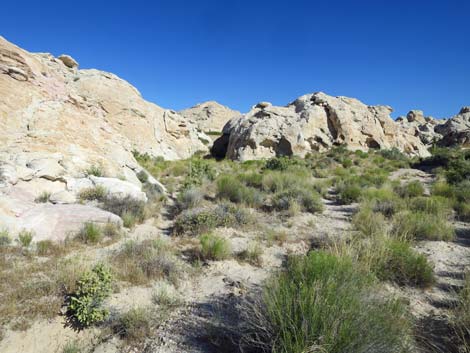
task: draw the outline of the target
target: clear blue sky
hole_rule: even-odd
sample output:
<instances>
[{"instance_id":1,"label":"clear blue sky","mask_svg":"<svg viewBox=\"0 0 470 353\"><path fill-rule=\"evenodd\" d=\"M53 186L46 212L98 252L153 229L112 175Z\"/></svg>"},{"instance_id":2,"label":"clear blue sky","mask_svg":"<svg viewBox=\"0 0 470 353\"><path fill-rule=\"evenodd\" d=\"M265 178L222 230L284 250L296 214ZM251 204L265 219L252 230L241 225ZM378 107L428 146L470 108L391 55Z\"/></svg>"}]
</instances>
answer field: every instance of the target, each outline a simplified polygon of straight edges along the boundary
<instances>
[{"instance_id":1,"label":"clear blue sky","mask_svg":"<svg viewBox=\"0 0 470 353\"><path fill-rule=\"evenodd\" d=\"M424 110L426 114L441 117L455 115L462 106L470 104L470 0L423 1L419 0L319 1L193 0L133 1L32 1L2 2L0 13L0 34L16 44L30 51L50 52L56 55L67 53L79 60L81 68L96 68L112 72L129 81L139 89L145 98L167 108L181 109L206 100L215 100L244 112L261 99L283 106L300 95L321 90L330 94L356 97L369 104L389 104L395 109L394 117L414 108Z\"/></svg>"}]
</instances>

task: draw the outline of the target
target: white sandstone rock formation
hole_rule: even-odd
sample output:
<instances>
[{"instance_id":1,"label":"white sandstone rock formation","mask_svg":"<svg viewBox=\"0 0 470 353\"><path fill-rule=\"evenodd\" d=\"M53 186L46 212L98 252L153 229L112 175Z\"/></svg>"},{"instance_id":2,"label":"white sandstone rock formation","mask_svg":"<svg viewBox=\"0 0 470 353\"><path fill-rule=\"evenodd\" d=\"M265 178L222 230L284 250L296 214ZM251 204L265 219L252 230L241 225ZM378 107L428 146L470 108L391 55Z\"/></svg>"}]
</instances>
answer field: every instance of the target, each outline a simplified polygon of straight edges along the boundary
<instances>
[{"instance_id":1,"label":"white sandstone rock formation","mask_svg":"<svg viewBox=\"0 0 470 353\"><path fill-rule=\"evenodd\" d=\"M240 112L233 110L214 101L207 101L209 102L200 103L193 107L180 111L179 114L189 121L194 122L201 131L206 132L221 132L226 123L233 118L241 115Z\"/></svg>"}]
</instances>

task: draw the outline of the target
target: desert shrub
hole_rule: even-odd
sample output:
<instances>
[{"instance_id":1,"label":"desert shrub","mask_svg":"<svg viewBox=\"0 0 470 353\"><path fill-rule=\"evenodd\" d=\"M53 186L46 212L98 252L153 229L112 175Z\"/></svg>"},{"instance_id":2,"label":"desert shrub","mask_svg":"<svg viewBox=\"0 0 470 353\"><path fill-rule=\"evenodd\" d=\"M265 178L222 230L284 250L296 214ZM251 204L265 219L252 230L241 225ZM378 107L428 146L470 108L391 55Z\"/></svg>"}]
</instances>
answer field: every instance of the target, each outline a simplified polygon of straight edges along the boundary
<instances>
[{"instance_id":1,"label":"desert shrub","mask_svg":"<svg viewBox=\"0 0 470 353\"><path fill-rule=\"evenodd\" d=\"M193 235L197 235L211 230L217 227L241 226L249 224L253 222L253 219L249 213L243 208L228 204L222 204L213 209L196 208L184 211L175 219L174 232L176 234L183 234L188 233Z\"/></svg>"},{"instance_id":2,"label":"desert shrub","mask_svg":"<svg viewBox=\"0 0 470 353\"><path fill-rule=\"evenodd\" d=\"M364 236L369 237L373 237L385 234L387 225L383 214L375 212L373 210L369 205L363 205L358 212L354 215L352 219L352 223L357 230L361 232Z\"/></svg>"},{"instance_id":3,"label":"desert shrub","mask_svg":"<svg viewBox=\"0 0 470 353\"><path fill-rule=\"evenodd\" d=\"M177 201L178 203L178 207L180 210L184 210L196 207L197 206L204 200L204 194L201 189L193 187L194 188L188 188L181 191L178 195Z\"/></svg>"},{"instance_id":4,"label":"desert shrub","mask_svg":"<svg viewBox=\"0 0 470 353\"><path fill-rule=\"evenodd\" d=\"M336 353L349 352L388 352L392 353L406 351L410 325L404 306L399 301L371 294L373 290L371 277L358 270L349 257L338 257L322 251L312 252L306 257L289 257L286 271L275 276L266 284L261 297L246 305L242 314L244 321L241 329L242 335L242 347L248 349L257 349L263 352L287 352L291 353L320 352Z\"/></svg>"},{"instance_id":5,"label":"desert shrub","mask_svg":"<svg viewBox=\"0 0 470 353\"><path fill-rule=\"evenodd\" d=\"M388 149L384 149L377 151L377 153L386 159L396 161L402 161L407 162L409 161L408 157L395 147L394 148Z\"/></svg>"},{"instance_id":6,"label":"desert shrub","mask_svg":"<svg viewBox=\"0 0 470 353\"><path fill-rule=\"evenodd\" d=\"M387 217L391 217L392 216L399 211L405 208L406 206L403 200L396 195L391 188L387 187L378 188L371 188L367 189L362 192L362 199L368 202L371 206L374 212L378 212L382 214Z\"/></svg>"},{"instance_id":7,"label":"desert shrub","mask_svg":"<svg viewBox=\"0 0 470 353\"><path fill-rule=\"evenodd\" d=\"M464 280L464 284L458 293L458 299L457 304L453 310L453 326L455 327L455 331L460 342L461 352L470 352L470 273L467 273Z\"/></svg>"},{"instance_id":8,"label":"desert shrub","mask_svg":"<svg viewBox=\"0 0 470 353\"><path fill-rule=\"evenodd\" d=\"M169 244L161 240L147 240L140 242L130 240L124 244L112 257L113 267L119 279L137 285L145 285L153 280L166 278L173 282L177 281L182 271L182 267Z\"/></svg>"},{"instance_id":9,"label":"desert shrub","mask_svg":"<svg viewBox=\"0 0 470 353\"><path fill-rule=\"evenodd\" d=\"M103 186L99 185L96 186L82 189L79 193L78 196L80 200L85 201L85 200L90 201L96 200L99 201L103 201L106 197L108 192L107 191Z\"/></svg>"},{"instance_id":10,"label":"desert shrub","mask_svg":"<svg viewBox=\"0 0 470 353\"><path fill-rule=\"evenodd\" d=\"M430 286L434 281L433 269L431 265L428 261L425 255L416 253L410 246L408 242L397 240L389 240L386 244L386 250L384 255L375 267L374 271L379 279L391 281L401 285L407 285L424 288Z\"/></svg>"},{"instance_id":11,"label":"desert shrub","mask_svg":"<svg viewBox=\"0 0 470 353\"><path fill-rule=\"evenodd\" d=\"M182 300L179 294L176 290L174 286L166 281L159 281L156 285L154 290L152 294L152 302L162 307L169 308L177 306L182 302Z\"/></svg>"},{"instance_id":12,"label":"desert shrub","mask_svg":"<svg viewBox=\"0 0 470 353\"><path fill-rule=\"evenodd\" d=\"M454 227L445 219L433 216L421 211L407 211L396 214L393 218L393 235L401 239L418 240L452 240L455 235Z\"/></svg>"},{"instance_id":13,"label":"desert shrub","mask_svg":"<svg viewBox=\"0 0 470 353\"><path fill-rule=\"evenodd\" d=\"M465 202L457 202L454 207L457 214L457 218L461 221L465 222L469 222L470 220L470 204Z\"/></svg>"},{"instance_id":14,"label":"desert shrub","mask_svg":"<svg viewBox=\"0 0 470 353\"><path fill-rule=\"evenodd\" d=\"M108 268L101 264L97 264L91 271L84 273L77 283L77 291L70 296L68 306L68 314L82 326L87 327L91 325L104 320L108 314L107 310L103 309L102 306L103 301L111 294L112 288L112 276Z\"/></svg>"},{"instance_id":15,"label":"desert shrub","mask_svg":"<svg viewBox=\"0 0 470 353\"><path fill-rule=\"evenodd\" d=\"M38 256L56 256L64 254L66 250L63 244L55 243L54 241L50 240L41 240L36 243L36 252Z\"/></svg>"},{"instance_id":16,"label":"desert shrub","mask_svg":"<svg viewBox=\"0 0 470 353\"><path fill-rule=\"evenodd\" d=\"M62 353L81 353L83 352L83 348L80 344L79 342L74 340L75 341L70 341L65 344L62 350Z\"/></svg>"},{"instance_id":17,"label":"desert shrub","mask_svg":"<svg viewBox=\"0 0 470 353\"><path fill-rule=\"evenodd\" d=\"M237 256L239 260L247 262L252 265L254 266L261 267L263 263L263 257L262 259L263 251L263 250L261 246L258 242L256 242L249 245L248 248L238 253Z\"/></svg>"},{"instance_id":18,"label":"desert shrub","mask_svg":"<svg viewBox=\"0 0 470 353\"><path fill-rule=\"evenodd\" d=\"M455 190L453 186L449 184L445 181L439 181L435 183L434 183L431 189L431 194L435 196L439 196L449 198L451 199L455 197Z\"/></svg>"},{"instance_id":19,"label":"desert shrub","mask_svg":"<svg viewBox=\"0 0 470 353\"><path fill-rule=\"evenodd\" d=\"M49 200L51 196L51 192L45 191L44 190L37 198L36 196L35 202L40 203L45 203L49 202Z\"/></svg>"},{"instance_id":20,"label":"desert shrub","mask_svg":"<svg viewBox=\"0 0 470 353\"><path fill-rule=\"evenodd\" d=\"M362 193L362 189L358 184L351 182L341 182L336 185L336 188L338 200L338 201L343 204L350 204L359 201L360 198Z\"/></svg>"},{"instance_id":21,"label":"desert shrub","mask_svg":"<svg viewBox=\"0 0 470 353\"><path fill-rule=\"evenodd\" d=\"M200 246L200 250L202 258L206 260L215 260L213 261L223 260L228 258L232 255L231 246L229 240L223 237L215 235L211 233L206 233L199 237Z\"/></svg>"},{"instance_id":22,"label":"desert shrub","mask_svg":"<svg viewBox=\"0 0 470 353\"><path fill-rule=\"evenodd\" d=\"M103 232L101 228L96 224L92 222L86 222L78 233L76 237L79 240L86 244L95 244L101 241L103 237Z\"/></svg>"},{"instance_id":23,"label":"desert shrub","mask_svg":"<svg viewBox=\"0 0 470 353\"><path fill-rule=\"evenodd\" d=\"M193 157L189 161L189 171L187 176L183 184L183 188L188 188L192 186L200 186L206 180L211 181L215 179L216 173L212 165L208 161L198 158Z\"/></svg>"},{"instance_id":24,"label":"desert shrub","mask_svg":"<svg viewBox=\"0 0 470 353\"><path fill-rule=\"evenodd\" d=\"M0 247L2 246L6 246L10 244L11 243L11 239L9 233L10 232L6 229L2 229L1 231L0 229Z\"/></svg>"},{"instance_id":25,"label":"desert shrub","mask_svg":"<svg viewBox=\"0 0 470 353\"><path fill-rule=\"evenodd\" d=\"M239 180L246 185L250 187L259 188L263 187L262 186L263 174L254 172L249 172L251 173L243 173L238 175Z\"/></svg>"},{"instance_id":26,"label":"desert shrub","mask_svg":"<svg viewBox=\"0 0 470 353\"><path fill-rule=\"evenodd\" d=\"M144 184L148 182L149 177L146 171L144 170L140 170L136 175L139 181Z\"/></svg>"},{"instance_id":27,"label":"desert shrub","mask_svg":"<svg viewBox=\"0 0 470 353\"><path fill-rule=\"evenodd\" d=\"M148 338L152 336L152 331L155 324L153 314L153 310L150 308L145 308L139 307L137 308L133 308L122 314L111 322L111 325L113 332L118 335L130 346L139 346Z\"/></svg>"},{"instance_id":28,"label":"desert shrub","mask_svg":"<svg viewBox=\"0 0 470 353\"><path fill-rule=\"evenodd\" d=\"M467 180L460 183L455 186L455 191L457 200L461 202L466 202L470 203L470 180Z\"/></svg>"},{"instance_id":29,"label":"desert shrub","mask_svg":"<svg viewBox=\"0 0 470 353\"><path fill-rule=\"evenodd\" d=\"M291 157L281 156L282 157L278 157L272 158L266 161L265 168L271 170L284 171L288 169L289 167L301 164L301 161L295 158Z\"/></svg>"},{"instance_id":30,"label":"desert shrub","mask_svg":"<svg viewBox=\"0 0 470 353\"><path fill-rule=\"evenodd\" d=\"M105 237L114 238L121 236L121 230L119 224L112 222L108 222L103 226L102 230L103 234Z\"/></svg>"},{"instance_id":31,"label":"desert shrub","mask_svg":"<svg viewBox=\"0 0 470 353\"><path fill-rule=\"evenodd\" d=\"M104 173L103 166L98 164L99 165L91 165L87 170L86 168L85 174L88 176L104 177Z\"/></svg>"},{"instance_id":32,"label":"desert shrub","mask_svg":"<svg viewBox=\"0 0 470 353\"><path fill-rule=\"evenodd\" d=\"M444 219L448 219L452 212L452 206L451 202L447 199L443 197L437 196L432 196L430 197L416 197L409 200L409 208L414 211L419 211L444 218Z\"/></svg>"},{"instance_id":33,"label":"desert shrub","mask_svg":"<svg viewBox=\"0 0 470 353\"><path fill-rule=\"evenodd\" d=\"M320 212L323 211L323 203L321 197L312 187L308 188L304 188L296 187L293 184L290 188L275 194L272 201L275 209L280 211L283 210L288 210L297 205L300 207L300 210L312 213Z\"/></svg>"},{"instance_id":34,"label":"desert shrub","mask_svg":"<svg viewBox=\"0 0 470 353\"><path fill-rule=\"evenodd\" d=\"M246 186L237 179L235 176L225 175L220 177L217 181L217 198L228 200L235 203L243 203L247 205L255 207L260 205L262 202L262 197L258 190Z\"/></svg>"},{"instance_id":35,"label":"desert shrub","mask_svg":"<svg viewBox=\"0 0 470 353\"><path fill-rule=\"evenodd\" d=\"M18 241L22 247L27 248L31 245L34 235L32 231L24 230L23 230L19 232L18 237Z\"/></svg>"},{"instance_id":36,"label":"desert shrub","mask_svg":"<svg viewBox=\"0 0 470 353\"><path fill-rule=\"evenodd\" d=\"M121 217L122 218L126 216L129 220L131 215L135 220L135 222L141 222L145 219L146 215L145 210L145 202L141 200L136 199L129 195L123 198L114 196L109 196L104 199L102 208Z\"/></svg>"},{"instance_id":37,"label":"desert shrub","mask_svg":"<svg viewBox=\"0 0 470 353\"><path fill-rule=\"evenodd\" d=\"M450 162L446 171L445 174L447 181L451 184L457 184L466 180L470 180L470 161L461 157Z\"/></svg>"},{"instance_id":38,"label":"desert shrub","mask_svg":"<svg viewBox=\"0 0 470 353\"><path fill-rule=\"evenodd\" d=\"M403 198L414 197L422 196L424 193L424 188L421 182L420 182L416 180L410 182L406 184L400 185L395 188L395 192L401 197Z\"/></svg>"},{"instance_id":39,"label":"desert shrub","mask_svg":"<svg viewBox=\"0 0 470 353\"><path fill-rule=\"evenodd\" d=\"M267 240L270 245L275 242L282 244L287 240L288 236L287 232L284 230L277 229L273 228L267 228L265 232L264 238Z\"/></svg>"}]
</instances>

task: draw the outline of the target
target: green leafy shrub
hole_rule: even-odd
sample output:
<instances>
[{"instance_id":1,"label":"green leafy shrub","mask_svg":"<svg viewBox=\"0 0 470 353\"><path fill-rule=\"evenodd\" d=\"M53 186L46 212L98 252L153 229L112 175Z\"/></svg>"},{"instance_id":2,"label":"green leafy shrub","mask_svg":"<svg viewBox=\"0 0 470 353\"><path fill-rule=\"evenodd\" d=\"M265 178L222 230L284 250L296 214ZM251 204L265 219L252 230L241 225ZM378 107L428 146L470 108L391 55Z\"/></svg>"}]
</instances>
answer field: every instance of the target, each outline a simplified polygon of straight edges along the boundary
<instances>
[{"instance_id":1,"label":"green leafy shrub","mask_svg":"<svg viewBox=\"0 0 470 353\"><path fill-rule=\"evenodd\" d=\"M386 159L396 161L402 161L407 162L409 161L408 157L395 147L394 148L388 149L384 149L377 151L377 153Z\"/></svg>"},{"instance_id":2,"label":"green leafy shrub","mask_svg":"<svg viewBox=\"0 0 470 353\"><path fill-rule=\"evenodd\" d=\"M45 191L44 190L35 200L35 202L40 203L45 203L49 202L49 200L51 196L51 192Z\"/></svg>"},{"instance_id":3,"label":"green leafy shrub","mask_svg":"<svg viewBox=\"0 0 470 353\"><path fill-rule=\"evenodd\" d=\"M359 271L349 257L337 257L326 252L311 252L307 257L289 257L286 271L275 276L266 284L260 300L255 299L244 307L242 314L244 323L241 328L241 344L244 349L258 349L264 352L277 352L301 353L308 352L348 353L370 352L393 353L406 351L410 333L410 323L404 307L399 301L374 295L371 277Z\"/></svg>"},{"instance_id":4,"label":"green leafy shrub","mask_svg":"<svg viewBox=\"0 0 470 353\"><path fill-rule=\"evenodd\" d=\"M454 227L445 219L433 216L427 213L419 211L404 211L406 212L401 212L395 215L393 219L393 234L400 239L419 240L446 240L448 241L453 239L455 235Z\"/></svg>"},{"instance_id":5,"label":"green leafy shrub","mask_svg":"<svg viewBox=\"0 0 470 353\"><path fill-rule=\"evenodd\" d=\"M301 161L295 158L291 157L281 156L282 157L278 157L272 158L266 161L265 168L270 170L285 171L290 167L293 166L301 164Z\"/></svg>"},{"instance_id":6,"label":"green leafy shrub","mask_svg":"<svg viewBox=\"0 0 470 353\"><path fill-rule=\"evenodd\" d=\"M201 250L201 255L203 259L210 260L216 260L214 261L223 260L228 258L232 255L231 246L229 240L223 237L218 236L211 233L207 233L200 236L199 238Z\"/></svg>"},{"instance_id":7,"label":"green leafy shrub","mask_svg":"<svg viewBox=\"0 0 470 353\"><path fill-rule=\"evenodd\" d=\"M350 204L359 201L360 198L362 194L362 189L358 184L351 182L341 182L336 186L336 190L338 195L338 201L343 204Z\"/></svg>"},{"instance_id":8,"label":"green leafy shrub","mask_svg":"<svg viewBox=\"0 0 470 353\"><path fill-rule=\"evenodd\" d=\"M11 242L11 238L10 237L9 232L7 229L4 229L0 230L0 247L4 246L8 246Z\"/></svg>"},{"instance_id":9,"label":"green leafy shrub","mask_svg":"<svg viewBox=\"0 0 470 353\"><path fill-rule=\"evenodd\" d=\"M399 196L403 198L414 197L422 196L424 193L424 188L421 182L420 182L416 180L396 187L395 191Z\"/></svg>"},{"instance_id":10,"label":"green leafy shrub","mask_svg":"<svg viewBox=\"0 0 470 353\"><path fill-rule=\"evenodd\" d=\"M97 201L103 201L106 197L108 193L106 189L102 186L101 185L97 185L97 186L82 189L79 193L78 196L80 200L85 201L85 200L90 201L96 200Z\"/></svg>"},{"instance_id":11,"label":"green leafy shrub","mask_svg":"<svg viewBox=\"0 0 470 353\"><path fill-rule=\"evenodd\" d=\"M84 273L77 283L77 291L70 296L68 306L68 314L82 326L87 327L91 325L104 320L108 314L107 310L103 309L102 306L103 301L111 294L112 288L112 276L108 268L101 264L97 264L91 271Z\"/></svg>"},{"instance_id":12,"label":"green leafy shrub","mask_svg":"<svg viewBox=\"0 0 470 353\"><path fill-rule=\"evenodd\" d=\"M76 238L83 242L87 244L95 244L99 242L103 239L103 234L102 230L99 226L92 222L86 222L83 226L82 228L77 235Z\"/></svg>"},{"instance_id":13,"label":"green leafy shrub","mask_svg":"<svg viewBox=\"0 0 470 353\"><path fill-rule=\"evenodd\" d=\"M31 245L32 241L34 236L32 231L22 230L18 235L18 241L22 247L27 248Z\"/></svg>"},{"instance_id":14,"label":"green leafy shrub","mask_svg":"<svg viewBox=\"0 0 470 353\"><path fill-rule=\"evenodd\" d=\"M379 279L391 281L401 285L407 285L424 288L430 286L434 281L433 269L425 256L414 251L407 242L396 240L391 240L386 243L385 256L381 258L374 270Z\"/></svg>"},{"instance_id":15,"label":"green leafy shrub","mask_svg":"<svg viewBox=\"0 0 470 353\"><path fill-rule=\"evenodd\" d=\"M464 159L465 158L461 158L453 160L449 163L448 168L445 173L447 181L451 184L457 184L466 180L470 180L470 160Z\"/></svg>"}]
</instances>

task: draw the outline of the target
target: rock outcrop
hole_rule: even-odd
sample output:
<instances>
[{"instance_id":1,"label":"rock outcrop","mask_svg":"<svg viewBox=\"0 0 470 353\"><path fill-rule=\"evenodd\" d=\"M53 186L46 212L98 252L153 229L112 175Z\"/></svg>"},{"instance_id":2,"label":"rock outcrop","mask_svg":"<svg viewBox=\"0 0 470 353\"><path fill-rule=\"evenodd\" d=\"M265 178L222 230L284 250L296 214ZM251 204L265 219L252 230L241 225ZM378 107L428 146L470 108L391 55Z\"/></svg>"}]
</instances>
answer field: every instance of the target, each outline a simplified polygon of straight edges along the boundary
<instances>
[{"instance_id":1,"label":"rock outcrop","mask_svg":"<svg viewBox=\"0 0 470 353\"><path fill-rule=\"evenodd\" d=\"M419 110L413 110L408 113L406 117L399 117L396 121L399 126L409 134L418 137L423 143L425 145L429 147L434 143L442 139L442 135L435 131L436 126L446 121L444 120L438 120L428 116L426 118L423 112Z\"/></svg>"},{"instance_id":2,"label":"rock outcrop","mask_svg":"<svg viewBox=\"0 0 470 353\"><path fill-rule=\"evenodd\" d=\"M457 115L453 117L448 120L443 124L439 125L435 127L436 132L443 136L441 140L439 141L439 145L444 146L459 146L469 148L470 146L470 107L463 107Z\"/></svg>"},{"instance_id":3,"label":"rock outcrop","mask_svg":"<svg viewBox=\"0 0 470 353\"><path fill-rule=\"evenodd\" d=\"M387 106L368 106L356 99L344 97L332 97L320 92L302 96L285 107L277 107L263 102L253 107L251 111L244 116L232 119L223 129L223 136L216 140L212 149L212 153L219 157L225 154L228 158L242 160L268 158L274 156L291 155L304 156L311 151L324 151L335 145L346 144L351 150L388 149L394 147L410 155L425 156L430 155L425 146L418 137L398 125L390 116L392 109Z\"/></svg>"},{"instance_id":4,"label":"rock outcrop","mask_svg":"<svg viewBox=\"0 0 470 353\"><path fill-rule=\"evenodd\" d=\"M209 101L207 102L201 103L191 108L180 111L179 114L183 116L187 120L195 123L199 129L204 132L221 132L226 123L233 118L241 115L240 112L233 110L214 101Z\"/></svg>"},{"instance_id":5,"label":"rock outcrop","mask_svg":"<svg viewBox=\"0 0 470 353\"><path fill-rule=\"evenodd\" d=\"M112 194L122 195L126 193L142 200L146 197L140 190L141 184L136 175L141 169L133 155L133 150L168 159L186 158L198 150L207 151L208 137L199 131L196 125L173 111L164 109L144 100L136 88L113 74L96 70L78 70L78 61L67 55L62 55L58 58L46 53L29 53L0 37L0 228L14 224L34 227L35 221L26 221L27 214L53 223L57 217L54 212L64 217L70 216L82 221L95 212L100 220L111 217L110 214L81 208L74 215L66 206L76 199L76 193L68 189L71 180L87 178L86 170L93 166L100 166L104 175L112 180L93 180L94 184L106 183ZM52 193L51 200L55 205L44 206L33 202L43 192ZM50 236L37 229L41 239ZM64 227L56 226L62 231Z\"/></svg>"}]
</instances>

